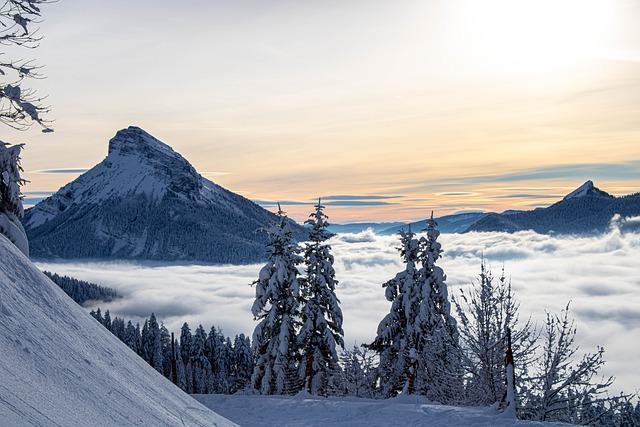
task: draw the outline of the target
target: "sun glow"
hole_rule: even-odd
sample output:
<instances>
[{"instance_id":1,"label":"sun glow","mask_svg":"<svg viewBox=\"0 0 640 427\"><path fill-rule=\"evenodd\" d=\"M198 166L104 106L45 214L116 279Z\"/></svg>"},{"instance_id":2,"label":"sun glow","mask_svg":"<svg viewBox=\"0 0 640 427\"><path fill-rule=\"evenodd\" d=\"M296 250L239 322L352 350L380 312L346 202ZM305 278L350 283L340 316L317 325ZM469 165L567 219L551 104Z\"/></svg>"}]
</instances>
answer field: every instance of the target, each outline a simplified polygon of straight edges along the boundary
<instances>
[{"instance_id":1,"label":"sun glow","mask_svg":"<svg viewBox=\"0 0 640 427\"><path fill-rule=\"evenodd\" d=\"M541 0L535 1L513 0L456 1L451 16L450 36L454 44L459 46L461 51L470 56L471 63L492 73L522 71L529 73L544 73L570 68L578 64L604 57L618 30L615 24L621 13L618 3L602 0Z\"/></svg>"}]
</instances>

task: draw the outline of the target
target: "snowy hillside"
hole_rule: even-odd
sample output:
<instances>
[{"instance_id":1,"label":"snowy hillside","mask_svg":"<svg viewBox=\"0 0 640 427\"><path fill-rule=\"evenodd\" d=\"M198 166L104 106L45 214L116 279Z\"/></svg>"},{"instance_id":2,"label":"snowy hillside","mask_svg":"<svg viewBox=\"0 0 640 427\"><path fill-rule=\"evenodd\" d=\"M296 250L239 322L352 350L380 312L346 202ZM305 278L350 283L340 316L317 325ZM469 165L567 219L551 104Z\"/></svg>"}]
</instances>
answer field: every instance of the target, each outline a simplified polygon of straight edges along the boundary
<instances>
[{"instance_id":1,"label":"snowy hillside","mask_svg":"<svg viewBox=\"0 0 640 427\"><path fill-rule=\"evenodd\" d=\"M547 427L560 426L564 424L517 421L497 415L491 408L468 408L419 403L419 401L402 398L379 400L352 398L299 397L230 395L195 395L194 397L206 406L244 427L279 426L295 427L318 426L368 427L415 426L461 427L474 426L496 427L519 426L534 426Z\"/></svg>"},{"instance_id":2,"label":"snowy hillside","mask_svg":"<svg viewBox=\"0 0 640 427\"><path fill-rule=\"evenodd\" d=\"M245 198L229 191L202 177L188 161L169 147L140 128L130 127L119 131L109 143L108 155L103 161L87 172L26 212L24 223L31 247L31 255L36 258L56 258L77 259L90 258L135 259L229 263L247 263L264 259L264 235L256 231L273 220L274 215ZM294 225L295 232L302 238L302 227Z\"/></svg>"},{"instance_id":3,"label":"snowy hillside","mask_svg":"<svg viewBox=\"0 0 640 427\"><path fill-rule=\"evenodd\" d=\"M204 407L169 382L77 305L43 274L6 238L0 234L0 425L8 427L19 426L174 426L227 426L233 424Z\"/></svg>"}]
</instances>

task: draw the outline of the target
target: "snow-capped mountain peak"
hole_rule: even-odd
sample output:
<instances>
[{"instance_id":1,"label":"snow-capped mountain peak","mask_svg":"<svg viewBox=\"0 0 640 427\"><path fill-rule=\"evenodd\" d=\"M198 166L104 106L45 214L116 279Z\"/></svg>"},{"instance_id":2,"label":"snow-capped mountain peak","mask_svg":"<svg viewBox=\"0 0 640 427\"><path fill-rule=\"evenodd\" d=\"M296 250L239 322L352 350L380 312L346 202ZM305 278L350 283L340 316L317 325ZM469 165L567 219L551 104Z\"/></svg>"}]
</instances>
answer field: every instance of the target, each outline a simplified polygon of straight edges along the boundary
<instances>
[{"instance_id":1,"label":"snow-capped mountain peak","mask_svg":"<svg viewBox=\"0 0 640 427\"><path fill-rule=\"evenodd\" d=\"M73 205L81 205L94 204L125 197L143 197L151 203L158 203L168 192L184 195L192 199L197 198L203 187L202 178L188 161L168 146L139 127L131 126L118 132L109 142L108 154L106 158L77 179L63 187L53 196L40 203L37 208L31 210L25 221L26 227L35 227L43 224Z\"/></svg>"},{"instance_id":2,"label":"snow-capped mountain peak","mask_svg":"<svg viewBox=\"0 0 640 427\"><path fill-rule=\"evenodd\" d=\"M125 155L131 153L145 154L146 153L151 154L154 150L156 155L160 154L184 159L170 147L153 136L144 130L136 126L130 126L127 128L119 130L113 138L109 142L108 155Z\"/></svg>"},{"instance_id":3,"label":"snow-capped mountain peak","mask_svg":"<svg viewBox=\"0 0 640 427\"><path fill-rule=\"evenodd\" d=\"M588 180L583 184L575 190L565 196L563 200L566 200L574 198L591 196L592 197L604 197L609 198L614 197L609 194L597 188L594 184L592 180Z\"/></svg>"},{"instance_id":4,"label":"snow-capped mountain peak","mask_svg":"<svg viewBox=\"0 0 640 427\"><path fill-rule=\"evenodd\" d=\"M188 161L169 146L138 127L132 126L119 131L109 142L108 154L104 160L48 198L26 212L24 223L34 257L148 259L173 261L180 260L194 260L206 262L250 262L260 260L264 255L264 235L256 232L275 219L273 214L241 196L233 193L202 177ZM303 227L293 226L301 237Z\"/></svg>"}]
</instances>

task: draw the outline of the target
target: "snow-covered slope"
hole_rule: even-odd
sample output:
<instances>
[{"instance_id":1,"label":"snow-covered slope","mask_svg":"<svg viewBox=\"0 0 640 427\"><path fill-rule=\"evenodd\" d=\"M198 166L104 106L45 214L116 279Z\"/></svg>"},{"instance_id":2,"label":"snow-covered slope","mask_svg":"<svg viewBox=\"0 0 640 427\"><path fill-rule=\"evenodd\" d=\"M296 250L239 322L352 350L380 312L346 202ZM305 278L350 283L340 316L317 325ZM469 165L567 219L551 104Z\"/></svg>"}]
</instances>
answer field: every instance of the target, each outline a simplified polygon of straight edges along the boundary
<instances>
[{"instance_id":1,"label":"snow-covered slope","mask_svg":"<svg viewBox=\"0 0 640 427\"><path fill-rule=\"evenodd\" d=\"M590 179L583 184L575 190L565 196L563 200L567 200L572 198L585 197L593 197L614 198L611 195L597 188Z\"/></svg>"},{"instance_id":2,"label":"snow-covered slope","mask_svg":"<svg viewBox=\"0 0 640 427\"><path fill-rule=\"evenodd\" d=\"M77 305L31 263L5 236L0 234L0 425L8 427L19 426L99 426L103 427L144 426L227 426L233 424L201 405L164 378Z\"/></svg>"},{"instance_id":3,"label":"snow-covered slope","mask_svg":"<svg viewBox=\"0 0 640 427\"><path fill-rule=\"evenodd\" d=\"M81 176L26 212L24 222L31 248L31 255L36 258L56 258L77 259L88 258L141 259L171 261L193 261L223 263L246 263L261 260L264 256L264 234L255 232L274 219L274 215L243 197L227 190L202 177L188 161L169 147L140 128L131 127L119 131L110 141L107 158ZM294 224L294 231L301 237L303 228Z\"/></svg>"},{"instance_id":4,"label":"snow-covered slope","mask_svg":"<svg viewBox=\"0 0 640 427\"><path fill-rule=\"evenodd\" d=\"M27 256L29 256L29 246L25 231L19 219L11 213L5 212L0 212L0 234L2 234L6 237Z\"/></svg>"},{"instance_id":5,"label":"snow-covered slope","mask_svg":"<svg viewBox=\"0 0 640 427\"><path fill-rule=\"evenodd\" d=\"M480 426L491 427L526 426L552 427L565 425L552 423L533 423L506 418L491 408L475 408L455 407L421 403L417 398L402 398L378 400L351 398L298 397L230 395L196 395L195 398L205 405L244 427L281 426L295 427L318 426L368 427L415 426L460 427Z\"/></svg>"}]
</instances>

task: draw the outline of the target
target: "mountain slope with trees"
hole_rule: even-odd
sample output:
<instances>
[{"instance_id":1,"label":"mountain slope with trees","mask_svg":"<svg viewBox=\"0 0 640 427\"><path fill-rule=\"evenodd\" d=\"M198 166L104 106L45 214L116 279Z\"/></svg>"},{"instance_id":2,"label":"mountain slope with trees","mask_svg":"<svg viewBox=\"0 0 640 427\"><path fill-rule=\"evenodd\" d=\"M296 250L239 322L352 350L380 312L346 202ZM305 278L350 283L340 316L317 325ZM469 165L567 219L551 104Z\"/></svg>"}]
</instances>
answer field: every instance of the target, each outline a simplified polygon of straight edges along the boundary
<instances>
[{"instance_id":1,"label":"mountain slope with trees","mask_svg":"<svg viewBox=\"0 0 640 427\"><path fill-rule=\"evenodd\" d=\"M606 232L614 216L629 217L640 216L640 193L619 197L613 196L597 188L592 181L588 181L558 202L546 208L540 208L530 211L507 212L502 214L492 213L480 219L469 227L466 231L495 232L514 232L522 230L532 230L542 234L554 233L565 234L588 234Z\"/></svg>"},{"instance_id":2,"label":"mountain slope with trees","mask_svg":"<svg viewBox=\"0 0 640 427\"><path fill-rule=\"evenodd\" d=\"M31 247L31 255L36 258L91 259L128 259L243 264L265 259L264 245L267 236L259 231L276 217L272 213L243 197L227 190L201 176L189 162L169 147L140 128L132 126L121 130L110 140L107 157L100 163L25 213L24 223ZM302 238L306 235L303 227L291 221L291 227L294 238Z\"/></svg>"}]
</instances>

